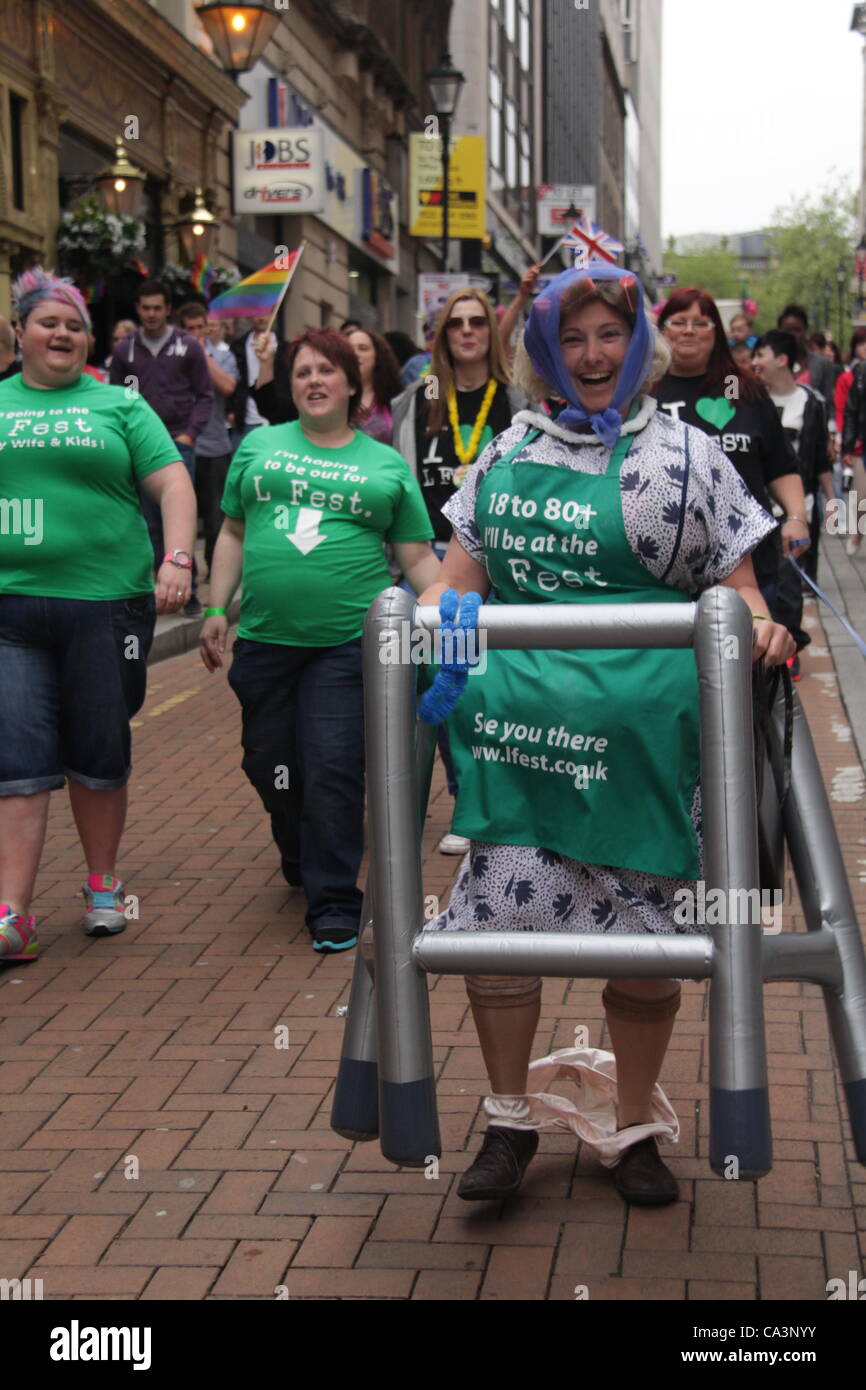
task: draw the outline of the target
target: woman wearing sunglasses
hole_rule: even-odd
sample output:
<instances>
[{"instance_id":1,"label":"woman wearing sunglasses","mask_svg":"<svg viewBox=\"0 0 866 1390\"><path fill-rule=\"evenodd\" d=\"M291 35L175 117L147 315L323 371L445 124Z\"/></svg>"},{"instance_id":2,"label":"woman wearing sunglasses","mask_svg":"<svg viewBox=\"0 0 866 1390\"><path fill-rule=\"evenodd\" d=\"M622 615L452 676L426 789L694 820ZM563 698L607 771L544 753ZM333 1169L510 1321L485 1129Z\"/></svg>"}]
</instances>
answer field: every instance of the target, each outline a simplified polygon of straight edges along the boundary
<instances>
[{"instance_id":1,"label":"woman wearing sunglasses","mask_svg":"<svg viewBox=\"0 0 866 1390\"><path fill-rule=\"evenodd\" d=\"M455 291L443 305L433 340L430 370L393 401L393 445L408 462L420 484L434 532L434 548L441 559L451 538L451 528L441 509L460 486L468 470L495 436L510 427L512 416L526 405L526 397L510 385L510 373L493 308L484 293L464 289ZM457 793L444 724L438 741L452 797ZM465 854L469 844L464 838L449 833L439 842L440 853Z\"/></svg>"}]
</instances>

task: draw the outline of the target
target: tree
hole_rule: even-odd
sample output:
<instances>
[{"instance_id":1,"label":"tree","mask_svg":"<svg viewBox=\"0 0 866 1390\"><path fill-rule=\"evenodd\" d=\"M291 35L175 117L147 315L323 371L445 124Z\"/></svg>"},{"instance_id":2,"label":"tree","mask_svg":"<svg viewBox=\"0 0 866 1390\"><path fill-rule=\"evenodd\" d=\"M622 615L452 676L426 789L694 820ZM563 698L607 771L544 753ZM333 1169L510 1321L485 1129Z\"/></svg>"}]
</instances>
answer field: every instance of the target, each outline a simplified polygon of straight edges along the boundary
<instances>
[{"instance_id":1,"label":"tree","mask_svg":"<svg viewBox=\"0 0 866 1390\"><path fill-rule=\"evenodd\" d=\"M834 337L843 344L851 329L851 292L854 274L854 254L851 248L856 240L857 199L847 183L840 180L835 186L825 187L812 202L806 197L795 199L775 212L773 224L766 230L771 252L770 269L762 274L751 273L747 276L750 296L759 302L758 329L764 331L775 326L779 312L789 302L797 302L807 309L812 329L832 329ZM838 271L841 265L847 271L843 284L841 325Z\"/></svg>"},{"instance_id":2,"label":"tree","mask_svg":"<svg viewBox=\"0 0 866 1390\"><path fill-rule=\"evenodd\" d=\"M670 237L663 259L663 272L676 274L679 287L694 286L704 289L716 299L739 298L743 277L739 261L736 255L728 249L727 237L719 238L718 244L708 246L704 249L678 253L674 248L674 238Z\"/></svg>"}]
</instances>

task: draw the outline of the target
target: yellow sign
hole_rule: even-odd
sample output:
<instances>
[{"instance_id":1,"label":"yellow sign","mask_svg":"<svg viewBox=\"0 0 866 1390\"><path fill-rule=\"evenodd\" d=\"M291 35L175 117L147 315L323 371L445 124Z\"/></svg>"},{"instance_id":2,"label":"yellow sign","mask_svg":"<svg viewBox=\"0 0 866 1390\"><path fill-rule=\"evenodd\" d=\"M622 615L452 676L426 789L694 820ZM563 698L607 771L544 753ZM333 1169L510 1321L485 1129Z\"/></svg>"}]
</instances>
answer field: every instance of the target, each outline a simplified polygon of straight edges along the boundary
<instances>
[{"instance_id":1,"label":"yellow sign","mask_svg":"<svg viewBox=\"0 0 866 1390\"><path fill-rule=\"evenodd\" d=\"M455 136L449 140L449 237L467 239L482 239L486 233L486 142L483 136ZM409 228L412 236L436 239L442 236L443 179L441 138L413 132L410 136L410 189Z\"/></svg>"}]
</instances>

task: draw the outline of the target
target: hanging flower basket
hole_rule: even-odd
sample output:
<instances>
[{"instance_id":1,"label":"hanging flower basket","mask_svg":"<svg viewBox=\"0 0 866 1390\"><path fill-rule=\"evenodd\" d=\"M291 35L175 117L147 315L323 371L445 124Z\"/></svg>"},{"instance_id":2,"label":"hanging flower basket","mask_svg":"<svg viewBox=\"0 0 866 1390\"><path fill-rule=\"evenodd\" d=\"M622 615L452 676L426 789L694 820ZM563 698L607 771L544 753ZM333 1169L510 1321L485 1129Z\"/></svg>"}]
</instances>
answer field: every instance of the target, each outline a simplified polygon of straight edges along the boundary
<instances>
[{"instance_id":1,"label":"hanging flower basket","mask_svg":"<svg viewBox=\"0 0 866 1390\"><path fill-rule=\"evenodd\" d=\"M139 274L148 272L138 256L146 246L146 228L142 221L133 217L105 212L95 195L88 195L71 211L63 213L56 237L59 264L62 273L71 276L93 303L101 296L105 279L132 269Z\"/></svg>"}]
</instances>

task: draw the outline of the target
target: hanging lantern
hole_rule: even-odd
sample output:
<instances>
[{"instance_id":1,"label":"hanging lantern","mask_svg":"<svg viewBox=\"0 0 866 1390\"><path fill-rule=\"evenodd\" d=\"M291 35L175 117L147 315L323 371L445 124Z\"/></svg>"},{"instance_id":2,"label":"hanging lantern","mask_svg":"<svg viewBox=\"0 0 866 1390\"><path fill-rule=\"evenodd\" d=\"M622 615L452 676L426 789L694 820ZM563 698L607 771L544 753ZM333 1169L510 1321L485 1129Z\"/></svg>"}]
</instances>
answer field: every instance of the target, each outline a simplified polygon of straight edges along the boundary
<instances>
[{"instance_id":1,"label":"hanging lantern","mask_svg":"<svg viewBox=\"0 0 866 1390\"><path fill-rule=\"evenodd\" d=\"M244 0L240 3L227 3L223 0L212 0L196 7L196 12L213 46L216 55L223 67L234 75L250 70L258 61L279 22L280 15L261 0Z\"/></svg>"},{"instance_id":2,"label":"hanging lantern","mask_svg":"<svg viewBox=\"0 0 866 1390\"><path fill-rule=\"evenodd\" d=\"M139 216L143 199L146 174L132 164L122 141L118 136L116 140L115 161L97 176L97 187L100 200L105 211L118 215Z\"/></svg>"},{"instance_id":3,"label":"hanging lantern","mask_svg":"<svg viewBox=\"0 0 866 1390\"><path fill-rule=\"evenodd\" d=\"M204 201L202 188L195 189L195 201L192 211L181 216L174 223L186 263L191 266L199 253L207 259L215 248L216 234L219 227L218 219L209 211Z\"/></svg>"}]
</instances>

